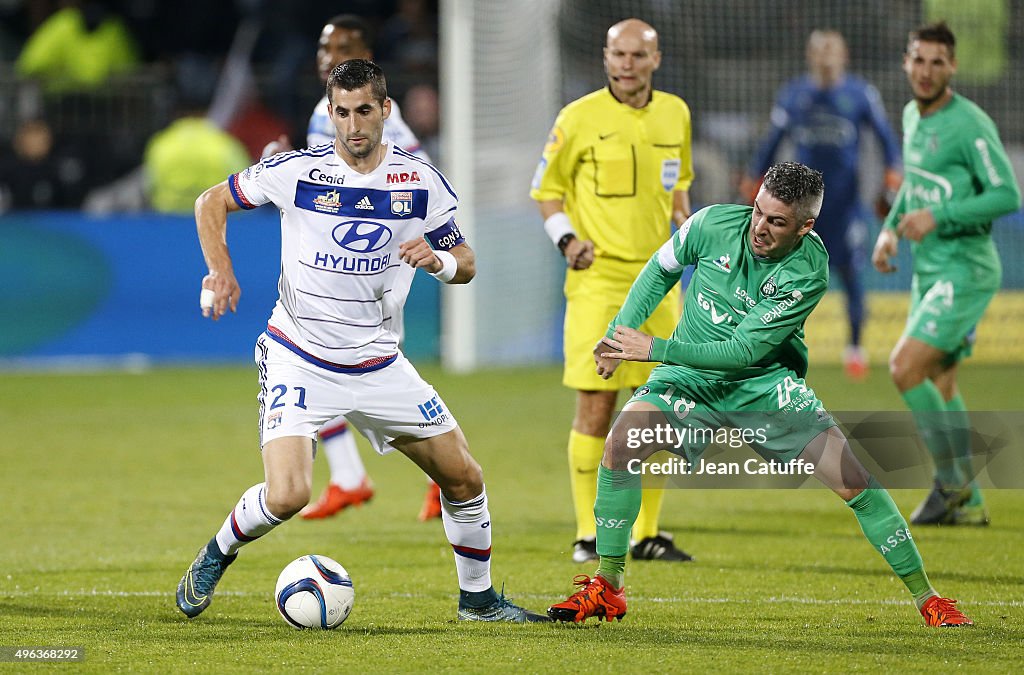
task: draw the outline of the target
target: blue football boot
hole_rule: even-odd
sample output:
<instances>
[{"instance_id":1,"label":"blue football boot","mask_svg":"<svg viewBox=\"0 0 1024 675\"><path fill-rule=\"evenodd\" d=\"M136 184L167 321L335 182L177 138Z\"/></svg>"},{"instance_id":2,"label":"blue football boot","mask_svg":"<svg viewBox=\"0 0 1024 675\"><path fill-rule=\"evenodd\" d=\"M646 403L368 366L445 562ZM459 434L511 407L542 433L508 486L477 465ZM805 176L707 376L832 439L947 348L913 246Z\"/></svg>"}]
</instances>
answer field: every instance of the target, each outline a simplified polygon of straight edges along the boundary
<instances>
[{"instance_id":1,"label":"blue football boot","mask_svg":"<svg viewBox=\"0 0 1024 675\"><path fill-rule=\"evenodd\" d=\"M200 549L196 557L187 570L178 585L176 595L177 606L189 618L196 617L210 605L215 587L226 569L236 558L238 554L227 556L221 553L214 537L207 545Z\"/></svg>"}]
</instances>

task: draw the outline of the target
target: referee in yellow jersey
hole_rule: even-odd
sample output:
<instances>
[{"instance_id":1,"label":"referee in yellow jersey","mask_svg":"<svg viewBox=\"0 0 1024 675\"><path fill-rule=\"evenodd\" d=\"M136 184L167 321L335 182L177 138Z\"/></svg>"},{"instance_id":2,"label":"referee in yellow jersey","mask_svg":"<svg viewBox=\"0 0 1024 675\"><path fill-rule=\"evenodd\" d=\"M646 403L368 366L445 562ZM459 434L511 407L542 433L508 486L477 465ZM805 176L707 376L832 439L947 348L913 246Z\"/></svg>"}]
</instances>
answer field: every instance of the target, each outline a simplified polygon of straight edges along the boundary
<instances>
[{"instance_id":1,"label":"referee in yellow jersey","mask_svg":"<svg viewBox=\"0 0 1024 675\"><path fill-rule=\"evenodd\" d=\"M609 28L603 54L608 86L570 103L558 114L533 181L531 197L538 202L547 234L567 259L563 384L577 390L577 404L568 449L571 482L577 525L573 556L576 563L596 559L594 508L598 467L620 389L633 389L645 383L655 363L623 362L608 381L596 374L593 352L644 265L670 235L672 221L681 225L690 215L689 187L692 181L690 112L685 102L677 96L652 89L651 80L661 61L657 32L644 21L629 18ZM684 561L692 558L675 546L670 535L657 529L663 494L661 488L644 490L641 510L633 531L632 558ZM641 330L666 338L677 325L680 309L679 288L669 293Z\"/></svg>"}]
</instances>

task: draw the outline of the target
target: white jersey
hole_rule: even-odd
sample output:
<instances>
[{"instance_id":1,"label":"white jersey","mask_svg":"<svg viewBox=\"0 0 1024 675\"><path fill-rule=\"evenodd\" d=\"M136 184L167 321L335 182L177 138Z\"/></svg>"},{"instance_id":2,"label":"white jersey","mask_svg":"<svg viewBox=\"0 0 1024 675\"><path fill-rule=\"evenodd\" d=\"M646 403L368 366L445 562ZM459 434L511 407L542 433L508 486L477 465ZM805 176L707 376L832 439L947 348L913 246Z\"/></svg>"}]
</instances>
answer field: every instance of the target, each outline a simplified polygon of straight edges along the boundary
<instances>
[{"instance_id":1,"label":"white jersey","mask_svg":"<svg viewBox=\"0 0 1024 675\"><path fill-rule=\"evenodd\" d=\"M397 103L392 99L391 113L385 121L384 125L382 142L395 146L426 161L431 161L428 155L421 147L420 141L404 121ZM335 129L330 120L328 112L329 102L325 95L314 109L310 119L307 134L307 143L309 147L333 142L335 138Z\"/></svg>"},{"instance_id":2,"label":"white jersey","mask_svg":"<svg viewBox=\"0 0 1024 675\"><path fill-rule=\"evenodd\" d=\"M399 259L398 243L424 237L436 249L448 250L464 241L454 221L458 198L445 177L434 166L389 144L382 163L368 175L355 171L335 153L333 143L274 155L227 180L234 200L247 210L272 201L281 211L282 241L279 297L268 324L267 335L309 362L336 372L354 373L371 371L390 364L398 353L399 336L391 321L396 311L399 316L415 270Z\"/></svg>"}]
</instances>

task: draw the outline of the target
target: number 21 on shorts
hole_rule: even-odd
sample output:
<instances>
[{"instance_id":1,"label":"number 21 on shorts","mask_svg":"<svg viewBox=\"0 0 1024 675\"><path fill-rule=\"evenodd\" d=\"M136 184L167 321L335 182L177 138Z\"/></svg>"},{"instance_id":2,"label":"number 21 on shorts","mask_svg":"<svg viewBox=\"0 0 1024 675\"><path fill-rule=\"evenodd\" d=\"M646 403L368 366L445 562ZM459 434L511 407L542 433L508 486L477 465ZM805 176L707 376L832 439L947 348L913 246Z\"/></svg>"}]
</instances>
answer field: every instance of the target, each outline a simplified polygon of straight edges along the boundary
<instances>
[{"instance_id":1,"label":"number 21 on shorts","mask_svg":"<svg viewBox=\"0 0 1024 675\"><path fill-rule=\"evenodd\" d=\"M273 410L285 407L290 404L304 410L306 409L305 399L306 395L306 388L297 386L289 388L287 385L279 384L268 388L271 395L270 400L269 410Z\"/></svg>"}]
</instances>

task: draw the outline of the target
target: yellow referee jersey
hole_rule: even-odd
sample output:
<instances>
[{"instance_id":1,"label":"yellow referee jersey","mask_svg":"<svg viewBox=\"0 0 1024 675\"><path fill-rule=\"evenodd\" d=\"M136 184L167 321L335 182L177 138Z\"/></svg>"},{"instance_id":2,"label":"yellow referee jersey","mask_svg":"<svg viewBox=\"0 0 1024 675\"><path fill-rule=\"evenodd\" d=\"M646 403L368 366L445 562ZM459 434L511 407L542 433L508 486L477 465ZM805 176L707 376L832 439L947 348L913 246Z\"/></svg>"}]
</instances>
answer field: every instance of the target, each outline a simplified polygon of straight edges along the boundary
<instances>
[{"instance_id":1,"label":"yellow referee jersey","mask_svg":"<svg viewBox=\"0 0 1024 675\"><path fill-rule=\"evenodd\" d=\"M690 113L687 105L680 97L654 90L649 104L639 109L621 103L605 88L570 103L558 115L534 177L530 197L537 201L564 200L564 208L579 238L595 242L595 256L624 261L646 261L669 236L673 194L677 190L687 190L693 180Z\"/></svg>"}]
</instances>

